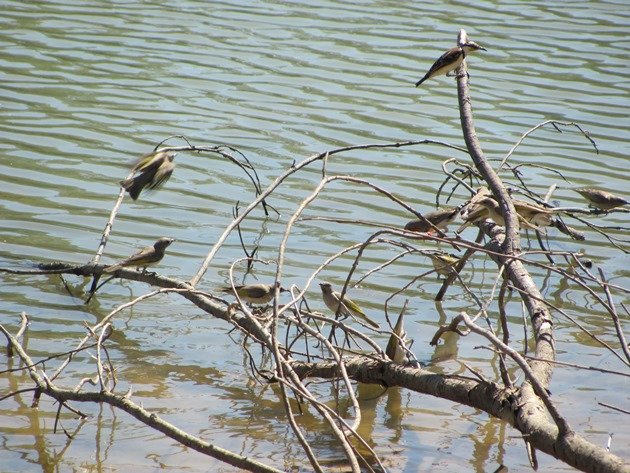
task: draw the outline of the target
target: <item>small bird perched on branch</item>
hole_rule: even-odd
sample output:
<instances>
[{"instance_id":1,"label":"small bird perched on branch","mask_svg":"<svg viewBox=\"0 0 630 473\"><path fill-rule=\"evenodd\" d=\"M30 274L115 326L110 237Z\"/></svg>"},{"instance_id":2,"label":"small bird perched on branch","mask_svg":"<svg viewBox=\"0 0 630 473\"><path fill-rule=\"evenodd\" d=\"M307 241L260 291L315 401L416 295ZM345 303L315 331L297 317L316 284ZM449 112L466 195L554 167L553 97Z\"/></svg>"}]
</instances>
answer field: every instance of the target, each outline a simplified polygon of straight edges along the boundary
<instances>
[{"instance_id":1,"label":"small bird perched on branch","mask_svg":"<svg viewBox=\"0 0 630 473\"><path fill-rule=\"evenodd\" d=\"M518 215L533 228L540 231L544 231L543 227L551 226L553 222L553 210L528 202L516 199L513 199L513 204Z\"/></svg>"},{"instance_id":2,"label":"small bird perched on branch","mask_svg":"<svg viewBox=\"0 0 630 473\"><path fill-rule=\"evenodd\" d=\"M453 270L455 265L459 262L459 258L457 256L446 253L447 252L437 251L439 252L426 253L430 258L432 262L434 268L438 274L443 276L448 277Z\"/></svg>"},{"instance_id":3,"label":"small bird perched on branch","mask_svg":"<svg viewBox=\"0 0 630 473\"><path fill-rule=\"evenodd\" d=\"M449 73L457 69L461 64L466 56L471 53L480 50L486 51L486 49L473 41L469 41L459 46L450 49L440 56L431 67L424 77L417 81L415 85L417 87L430 78L441 75L449 75Z\"/></svg>"},{"instance_id":4,"label":"small bird perched on branch","mask_svg":"<svg viewBox=\"0 0 630 473\"><path fill-rule=\"evenodd\" d=\"M498 204L495 200L489 197L482 197L466 207L466 214L462 216L464 222L456 231L456 233L460 233L471 224L483 221L488 218L492 219L497 225L504 226L505 223Z\"/></svg>"},{"instance_id":5,"label":"small bird perched on branch","mask_svg":"<svg viewBox=\"0 0 630 473\"><path fill-rule=\"evenodd\" d=\"M260 305L269 303L273 298L275 294L275 285L271 284L261 284L240 285L234 286L234 290L231 286L226 286L219 289L223 292L232 294L236 293L242 301L252 304ZM279 291L282 292L288 292L288 290L280 286Z\"/></svg>"},{"instance_id":6,"label":"small bird perched on branch","mask_svg":"<svg viewBox=\"0 0 630 473\"><path fill-rule=\"evenodd\" d=\"M345 295L342 301L340 292L333 291L331 284L327 282L319 283L322 291L322 296L326 306L337 315L337 313L343 317L351 316L364 321L375 328L380 328L379 324L368 317L360 308L360 307L346 296Z\"/></svg>"},{"instance_id":7,"label":"small bird perched on branch","mask_svg":"<svg viewBox=\"0 0 630 473\"><path fill-rule=\"evenodd\" d=\"M168 181L174 171L175 167L174 159L177 153L170 151L156 151L146 154L139 158L131 170L139 174L121 181L120 184L129 194L133 200L137 199L144 188L155 190Z\"/></svg>"},{"instance_id":8,"label":"small bird perched on branch","mask_svg":"<svg viewBox=\"0 0 630 473\"><path fill-rule=\"evenodd\" d=\"M102 272L109 273L125 267L132 267L143 268L143 272L146 272L146 268L157 264L164 258L166 248L176 239L165 237L161 237L151 246L146 247L128 258L118 263L106 267Z\"/></svg>"},{"instance_id":9,"label":"small bird perched on branch","mask_svg":"<svg viewBox=\"0 0 630 473\"><path fill-rule=\"evenodd\" d=\"M449 223L451 223L455 218L458 212L459 208L442 208L435 211L429 212L423 215L427 222L420 219L410 221L405 225L404 229L408 231L424 233L429 233L435 230L428 222L429 222L434 226L441 230L446 230Z\"/></svg>"},{"instance_id":10,"label":"small bird perched on branch","mask_svg":"<svg viewBox=\"0 0 630 473\"><path fill-rule=\"evenodd\" d=\"M606 211L625 205L630 204L630 202L623 198L606 191L593 188L582 188L580 189L575 189L575 191L581 194L588 201L590 206Z\"/></svg>"},{"instance_id":11,"label":"small bird perched on branch","mask_svg":"<svg viewBox=\"0 0 630 473\"><path fill-rule=\"evenodd\" d=\"M513 204L516 211L518 220L522 227L544 232L544 227L549 226L553 223L552 215L554 211L531 203L519 200L512 200ZM497 225L505 226L505 222L498 203L495 199L488 197L483 197L468 208L467 214L463 217L465 221L459 228L456 233L461 233L468 225L482 221L488 218L492 219Z\"/></svg>"}]
</instances>

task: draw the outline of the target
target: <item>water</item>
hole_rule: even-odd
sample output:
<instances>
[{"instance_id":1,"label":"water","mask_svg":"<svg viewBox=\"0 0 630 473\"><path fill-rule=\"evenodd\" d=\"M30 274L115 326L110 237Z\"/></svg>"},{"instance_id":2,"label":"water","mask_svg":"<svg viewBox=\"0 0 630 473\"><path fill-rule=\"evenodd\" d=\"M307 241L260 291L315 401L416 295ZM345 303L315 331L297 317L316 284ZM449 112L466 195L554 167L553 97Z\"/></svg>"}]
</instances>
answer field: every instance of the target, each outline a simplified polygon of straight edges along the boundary
<instances>
[{"instance_id":1,"label":"water","mask_svg":"<svg viewBox=\"0 0 630 473\"><path fill-rule=\"evenodd\" d=\"M489 50L468 60L477 131L488 158L501 159L525 131L546 119L577 122L593 136L600 154L574 129L544 127L525 141L509 162L548 166L562 173L569 183L544 167L522 167L523 178L539 193L558 183L553 199L562 206L584 205L572 186L592 185L627 194L630 87L627 52L630 15L622 2L542 4L354 2L175 2L151 5L142 3L3 1L0 35L0 267L27 268L40 261L89 262L131 161L170 135L184 135L195 145L233 144L255 164L264 187L288 166L314 153L354 144L383 143L430 138L462 146L454 80L443 77L412 87L442 51L453 45L460 26ZM229 328L172 295L149 300L115 320L112 354L122 386L133 385L135 399L205 440L283 468L303 465L303 457L286 425L275 387L252 383L236 337L226 336ZM230 471L107 408L79 407L92 416L82 424L65 414L62 427L77 434L73 441L52 432L56 408L45 399L37 412L29 408L29 393L0 402L1 463L11 471L123 470ZM103 260L116 261L163 235L178 238L159 267L164 274L190 279L231 218L234 203L248 203L255 195L243 173L212 154L178 154L176 174L161 191L124 202ZM528 464L517 432L466 407L393 389L381 397L366 393L362 429L392 471L451 471L456 467L486 471L503 462L518 472ZM15 330L21 310L32 318L27 344L35 359L72 348L84 333L83 321L93 324L119 304L148 291L143 284L113 281L87 306L82 303L91 281L68 276L68 290L57 276L0 275L1 323ZM431 208L442 180L441 163L452 156L466 162L467 155L432 144L409 148L354 151L331 156L326 170L370 180L423 211ZM602 446L614 431L613 449L628 444L630 433L601 402L628 408L627 380L559 366L550 390L575 429ZM390 314L410 298L408 326L416 355L435 372L464 372L460 360L485 371L489 354L472 349L482 341L451 336L435 350L427 344L441 319L472 303L460 290L452 290L442 309L431 301L440 284L431 276L391 302ZM330 255L369 236L374 228L306 219L297 224L289 241L283 284L301 284ZM413 217L384 197L359 185L337 182L328 186L306 211L304 217L334 217L400 226ZM322 170L317 164L289 178L269 200L282 217L266 219L258 208L243 225L244 242L250 249L258 242L260 259L273 260L288 217L319 182ZM608 316L577 288L539 269L532 270L548 299L568 311L606 341L618 347ZM383 300L430 265L429 259L414 255L371 276L350 294L383 323ZM561 361L622 370L617 360L560 316L555 320ZM627 286L628 258L590 230L586 242L578 243L551 231L553 249L582 250L616 283ZM199 287L210 291L227 282L231 261L243 256L237 236L232 235L213 261ZM313 415L300 418L327 466L339 461L340 453ZM463 278L489 295L493 265L478 255L464 272ZM395 256L397 250L383 245L367 251L359 275ZM333 262L319 277L340 285L352 261L352 255ZM70 386L94 371L86 355L65 376ZM2 393L30 385L22 373L1 376ZM272 279L276 267L259 263L247 281ZM617 213L594 221L628 228L628 213ZM515 346L522 347L518 305L511 314ZM544 471L569 470L553 459L538 455ZM310 305L323 310L316 284L308 293ZM610 232L623 240L626 231ZM454 204L466 197L458 191Z\"/></svg>"}]
</instances>

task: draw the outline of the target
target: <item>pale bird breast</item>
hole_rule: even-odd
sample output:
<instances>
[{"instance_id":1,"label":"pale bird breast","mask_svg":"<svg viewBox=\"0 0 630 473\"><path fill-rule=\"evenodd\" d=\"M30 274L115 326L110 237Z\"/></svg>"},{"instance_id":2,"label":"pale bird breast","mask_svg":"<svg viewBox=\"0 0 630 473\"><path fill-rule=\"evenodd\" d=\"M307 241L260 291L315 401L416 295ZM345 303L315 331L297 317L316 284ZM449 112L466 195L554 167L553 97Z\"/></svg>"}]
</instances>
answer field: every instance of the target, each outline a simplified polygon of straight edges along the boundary
<instances>
[{"instance_id":1,"label":"pale bird breast","mask_svg":"<svg viewBox=\"0 0 630 473\"><path fill-rule=\"evenodd\" d=\"M447 73L452 71L458 68L461 64L463 60L463 56L459 55L457 59L453 62L446 63L446 64L440 67L436 70L435 75L447 74Z\"/></svg>"}]
</instances>

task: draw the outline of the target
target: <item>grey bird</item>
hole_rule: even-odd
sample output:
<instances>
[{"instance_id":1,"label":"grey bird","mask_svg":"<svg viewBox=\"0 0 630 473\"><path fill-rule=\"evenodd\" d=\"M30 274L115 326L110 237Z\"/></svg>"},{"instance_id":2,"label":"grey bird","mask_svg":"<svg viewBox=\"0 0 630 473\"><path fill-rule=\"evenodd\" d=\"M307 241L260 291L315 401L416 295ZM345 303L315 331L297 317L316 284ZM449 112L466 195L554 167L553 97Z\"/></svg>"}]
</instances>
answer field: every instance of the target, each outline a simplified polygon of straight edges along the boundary
<instances>
[{"instance_id":1,"label":"grey bird","mask_svg":"<svg viewBox=\"0 0 630 473\"><path fill-rule=\"evenodd\" d=\"M346 296L341 300L339 292L333 291L331 284L327 282L319 283L322 291L322 296L326 306L333 312L344 317L352 316L365 322L375 328L380 328L379 324L368 317L360 308L360 307Z\"/></svg>"},{"instance_id":2,"label":"grey bird","mask_svg":"<svg viewBox=\"0 0 630 473\"><path fill-rule=\"evenodd\" d=\"M234 290L231 286L226 286L221 288L221 292L233 294L236 292L241 300L251 304L255 304L260 305L269 303L273 298L275 294L275 285L269 284L261 284L238 285L234 286ZM280 293L284 292L288 292L288 290L282 287L279 288Z\"/></svg>"},{"instance_id":3,"label":"grey bird","mask_svg":"<svg viewBox=\"0 0 630 473\"><path fill-rule=\"evenodd\" d=\"M130 178L121 181L120 184L129 194L133 200L137 199L144 188L154 190L166 183L173 173L175 166L174 159L177 153L170 151L155 151L146 154L139 158L132 169L137 174Z\"/></svg>"},{"instance_id":4,"label":"grey bird","mask_svg":"<svg viewBox=\"0 0 630 473\"><path fill-rule=\"evenodd\" d=\"M461 64L466 56L471 53L480 50L486 51L487 50L475 42L469 41L468 42L450 49L440 56L431 67L424 77L417 81L415 85L417 87L430 78L441 75L447 75L458 68Z\"/></svg>"},{"instance_id":5,"label":"grey bird","mask_svg":"<svg viewBox=\"0 0 630 473\"><path fill-rule=\"evenodd\" d=\"M143 272L145 272L147 267L155 265L161 261L164 257L166 248L176 240L174 238L162 237L155 242L153 246L148 246L126 259L122 261L104 268L103 272L110 273L125 267L132 267L143 268Z\"/></svg>"}]
</instances>

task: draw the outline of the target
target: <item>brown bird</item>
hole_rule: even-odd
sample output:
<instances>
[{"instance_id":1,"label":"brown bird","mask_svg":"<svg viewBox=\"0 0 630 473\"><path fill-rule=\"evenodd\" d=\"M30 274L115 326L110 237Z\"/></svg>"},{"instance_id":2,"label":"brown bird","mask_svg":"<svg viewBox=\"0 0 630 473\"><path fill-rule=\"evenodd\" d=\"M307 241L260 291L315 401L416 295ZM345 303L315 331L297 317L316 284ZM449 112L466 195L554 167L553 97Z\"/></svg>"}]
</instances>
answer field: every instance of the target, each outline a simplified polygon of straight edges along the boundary
<instances>
[{"instance_id":1,"label":"brown bird","mask_svg":"<svg viewBox=\"0 0 630 473\"><path fill-rule=\"evenodd\" d=\"M467 43L450 49L440 56L431 67L424 77L417 81L415 85L417 87L430 78L441 75L447 75L459 67L467 55L473 52L480 50L486 51L487 50L475 42L469 41Z\"/></svg>"},{"instance_id":2,"label":"brown bird","mask_svg":"<svg viewBox=\"0 0 630 473\"><path fill-rule=\"evenodd\" d=\"M138 268L142 267L145 273L148 266L152 266L160 262L164 257L166 248L176 239L163 237L155 242L153 246L148 246L124 260L118 263L106 267L102 272L110 273L115 271L124 267L132 267L134 266Z\"/></svg>"},{"instance_id":3,"label":"brown bird","mask_svg":"<svg viewBox=\"0 0 630 473\"><path fill-rule=\"evenodd\" d=\"M630 202L623 198L606 191L593 188L582 188L580 189L575 189L575 191L581 194L589 202L589 206L607 211L615 208L629 204Z\"/></svg>"},{"instance_id":4,"label":"brown bird","mask_svg":"<svg viewBox=\"0 0 630 473\"><path fill-rule=\"evenodd\" d=\"M171 176L175 168L174 159L177 153L170 151L156 151L146 154L139 158L132 169L137 174L130 178L121 181L120 184L129 194L133 200L136 200L144 188L154 190L166 183Z\"/></svg>"},{"instance_id":5,"label":"brown bird","mask_svg":"<svg viewBox=\"0 0 630 473\"><path fill-rule=\"evenodd\" d=\"M430 233L434 230L433 226L434 226L441 230L446 230L449 223L451 223L455 218L459 208L441 208L423 215L426 221L419 219L410 221L405 225L404 229L408 231L424 233ZM431 226L428 222L432 224Z\"/></svg>"},{"instance_id":6,"label":"brown bird","mask_svg":"<svg viewBox=\"0 0 630 473\"><path fill-rule=\"evenodd\" d=\"M497 224L504 227L505 223L498 204L495 200L489 197L483 197L472 204L467 206L465 215L463 215L464 223L457 229L456 233L460 233L471 224L479 222L484 220L490 218Z\"/></svg>"},{"instance_id":7,"label":"brown bird","mask_svg":"<svg viewBox=\"0 0 630 473\"><path fill-rule=\"evenodd\" d=\"M460 213L461 217L465 220L470 212L476 207L476 203L480 200L486 197L492 197L492 194L488 188L484 186L482 186L476 189L475 193L468 202L465 203L460 209Z\"/></svg>"},{"instance_id":8,"label":"brown bird","mask_svg":"<svg viewBox=\"0 0 630 473\"><path fill-rule=\"evenodd\" d=\"M542 231L544 227L551 226L553 222L553 210L543 207L539 205L516 199L513 199L513 204L518 214L530 227L540 231Z\"/></svg>"},{"instance_id":9,"label":"brown bird","mask_svg":"<svg viewBox=\"0 0 630 473\"><path fill-rule=\"evenodd\" d=\"M221 288L221 292L233 294L236 292L241 300L251 304L267 304L272 300L275 294L275 285L261 283L261 284L238 285L234 286L234 291L231 286L226 286ZM288 292L288 290L280 286L279 291L282 292Z\"/></svg>"},{"instance_id":10,"label":"brown bird","mask_svg":"<svg viewBox=\"0 0 630 473\"><path fill-rule=\"evenodd\" d=\"M517 213L519 223L524 227L540 231L544 231L543 227L552 225L552 219L553 211L540 206L519 200L513 200L513 204ZM497 225L505 226L505 222L499 204L495 199L488 197L484 197L468 208L468 213L464 218L465 222L458 228L457 234L464 230L468 225L482 221L488 218L492 219Z\"/></svg>"}]
</instances>

